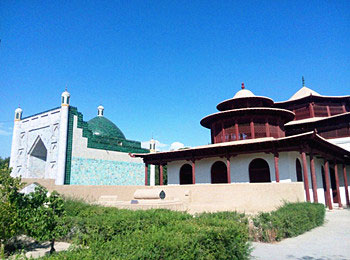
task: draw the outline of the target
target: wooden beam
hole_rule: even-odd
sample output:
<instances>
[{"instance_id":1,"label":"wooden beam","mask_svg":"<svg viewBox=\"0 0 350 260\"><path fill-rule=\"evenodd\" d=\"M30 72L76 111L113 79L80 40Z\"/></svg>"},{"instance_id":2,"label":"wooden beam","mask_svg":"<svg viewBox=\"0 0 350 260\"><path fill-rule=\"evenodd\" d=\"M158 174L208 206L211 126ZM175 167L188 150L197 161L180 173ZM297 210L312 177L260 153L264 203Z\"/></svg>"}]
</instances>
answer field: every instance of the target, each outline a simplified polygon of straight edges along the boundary
<instances>
[{"instance_id":1,"label":"wooden beam","mask_svg":"<svg viewBox=\"0 0 350 260\"><path fill-rule=\"evenodd\" d=\"M326 203L329 209L331 210L333 209L332 202L330 195L330 187L329 170L329 164L328 160L325 160L324 165L325 174L326 190Z\"/></svg>"},{"instance_id":2,"label":"wooden beam","mask_svg":"<svg viewBox=\"0 0 350 260\"><path fill-rule=\"evenodd\" d=\"M235 121L235 127L234 125L235 129L236 140L239 140L239 130L237 121Z\"/></svg>"},{"instance_id":3,"label":"wooden beam","mask_svg":"<svg viewBox=\"0 0 350 260\"><path fill-rule=\"evenodd\" d=\"M274 158L275 174L275 178L277 183L281 182L280 181L279 170L279 156L278 152L275 152L274 154Z\"/></svg>"},{"instance_id":4,"label":"wooden beam","mask_svg":"<svg viewBox=\"0 0 350 260\"><path fill-rule=\"evenodd\" d=\"M163 185L163 166L161 163L159 167L160 167L160 185Z\"/></svg>"},{"instance_id":5,"label":"wooden beam","mask_svg":"<svg viewBox=\"0 0 350 260\"><path fill-rule=\"evenodd\" d=\"M346 203L349 208L350 205L350 201L349 197L348 184L347 177L346 166L347 165L343 164L343 173L344 181L345 191Z\"/></svg>"},{"instance_id":6,"label":"wooden beam","mask_svg":"<svg viewBox=\"0 0 350 260\"><path fill-rule=\"evenodd\" d=\"M251 138L254 139L255 139L255 134L254 123L252 119L250 122L250 126Z\"/></svg>"},{"instance_id":7,"label":"wooden beam","mask_svg":"<svg viewBox=\"0 0 350 260\"><path fill-rule=\"evenodd\" d=\"M148 164L145 164L145 186L149 185L148 184Z\"/></svg>"},{"instance_id":8,"label":"wooden beam","mask_svg":"<svg viewBox=\"0 0 350 260\"><path fill-rule=\"evenodd\" d=\"M310 197L309 186L308 175L307 166L306 155L304 151L302 152L301 152L303 168L303 175L304 187L306 195L306 199L309 203L310 201Z\"/></svg>"},{"instance_id":9,"label":"wooden beam","mask_svg":"<svg viewBox=\"0 0 350 260\"><path fill-rule=\"evenodd\" d=\"M225 158L227 159L227 164L226 162L227 170L227 182L230 183L231 183L231 178L230 163L230 157Z\"/></svg>"},{"instance_id":10,"label":"wooden beam","mask_svg":"<svg viewBox=\"0 0 350 260\"><path fill-rule=\"evenodd\" d=\"M314 108L314 103L309 103L310 117L315 117Z\"/></svg>"},{"instance_id":11,"label":"wooden beam","mask_svg":"<svg viewBox=\"0 0 350 260\"><path fill-rule=\"evenodd\" d=\"M341 198L340 194L339 183L338 168L337 161L335 161L334 164L335 175L336 187L337 192L338 206L341 207L342 207Z\"/></svg>"},{"instance_id":12,"label":"wooden beam","mask_svg":"<svg viewBox=\"0 0 350 260\"><path fill-rule=\"evenodd\" d=\"M196 183L195 172L195 160L192 160L192 184L195 184Z\"/></svg>"},{"instance_id":13,"label":"wooden beam","mask_svg":"<svg viewBox=\"0 0 350 260\"><path fill-rule=\"evenodd\" d=\"M316 178L315 167L314 160L312 152L310 152L310 165L311 175L312 183L313 193L314 203L318 203L317 186L317 182Z\"/></svg>"}]
</instances>

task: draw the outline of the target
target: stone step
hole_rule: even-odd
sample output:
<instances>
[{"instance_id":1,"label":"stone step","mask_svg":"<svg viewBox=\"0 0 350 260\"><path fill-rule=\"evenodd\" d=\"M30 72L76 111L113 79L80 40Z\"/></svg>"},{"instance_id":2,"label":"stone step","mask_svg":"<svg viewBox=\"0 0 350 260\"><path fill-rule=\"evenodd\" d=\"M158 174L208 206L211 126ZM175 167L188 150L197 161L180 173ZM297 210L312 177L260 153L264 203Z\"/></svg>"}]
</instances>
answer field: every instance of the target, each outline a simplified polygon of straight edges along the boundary
<instances>
[{"instance_id":1,"label":"stone step","mask_svg":"<svg viewBox=\"0 0 350 260\"><path fill-rule=\"evenodd\" d=\"M110 202L114 202L118 201L118 196L114 195L107 195L103 196L100 196L99 200L98 201L99 203Z\"/></svg>"}]
</instances>

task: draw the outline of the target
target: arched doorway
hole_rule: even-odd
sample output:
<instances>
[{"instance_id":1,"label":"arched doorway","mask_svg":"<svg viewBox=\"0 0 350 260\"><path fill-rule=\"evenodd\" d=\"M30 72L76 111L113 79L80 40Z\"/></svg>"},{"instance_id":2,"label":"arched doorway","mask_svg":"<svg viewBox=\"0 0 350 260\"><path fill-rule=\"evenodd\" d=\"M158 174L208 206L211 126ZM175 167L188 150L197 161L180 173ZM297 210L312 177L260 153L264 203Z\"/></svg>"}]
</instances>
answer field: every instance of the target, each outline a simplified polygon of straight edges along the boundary
<instances>
[{"instance_id":1,"label":"arched doorway","mask_svg":"<svg viewBox=\"0 0 350 260\"><path fill-rule=\"evenodd\" d=\"M219 183L228 183L227 174L227 168L225 163L221 161L217 161L212 165L211 170L211 182L212 184Z\"/></svg>"},{"instance_id":2,"label":"arched doorway","mask_svg":"<svg viewBox=\"0 0 350 260\"><path fill-rule=\"evenodd\" d=\"M30 167L30 171L37 177L44 177L45 173L46 164L47 156L47 150L41 138L38 136L29 152Z\"/></svg>"},{"instance_id":3,"label":"arched doorway","mask_svg":"<svg viewBox=\"0 0 350 260\"><path fill-rule=\"evenodd\" d=\"M180 169L180 174L179 172L180 180L180 185L193 184L192 179L192 166L188 164L184 164Z\"/></svg>"},{"instance_id":4,"label":"arched doorway","mask_svg":"<svg viewBox=\"0 0 350 260\"><path fill-rule=\"evenodd\" d=\"M271 182L270 172L268 163L263 159L259 158L258 159L254 159L249 165L249 178L251 183Z\"/></svg>"},{"instance_id":5,"label":"arched doorway","mask_svg":"<svg viewBox=\"0 0 350 260\"><path fill-rule=\"evenodd\" d=\"M296 172L297 182L303 182L302 169L301 164L299 160L300 159L296 159Z\"/></svg>"}]
</instances>

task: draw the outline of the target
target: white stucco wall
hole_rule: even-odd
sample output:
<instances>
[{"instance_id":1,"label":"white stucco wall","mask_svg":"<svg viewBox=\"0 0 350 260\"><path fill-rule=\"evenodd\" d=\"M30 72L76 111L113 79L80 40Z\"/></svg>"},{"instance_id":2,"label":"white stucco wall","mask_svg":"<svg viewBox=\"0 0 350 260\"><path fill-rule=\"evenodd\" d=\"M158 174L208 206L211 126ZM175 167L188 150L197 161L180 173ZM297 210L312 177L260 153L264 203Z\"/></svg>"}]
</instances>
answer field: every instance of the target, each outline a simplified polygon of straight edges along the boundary
<instances>
[{"instance_id":1,"label":"white stucco wall","mask_svg":"<svg viewBox=\"0 0 350 260\"><path fill-rule=\"evenodd\" d=\"M270 169L271 182L275 182L275 177L274 158L273 154L259 153L254 154L245 154L239 155L230 159L231 179L232 183L249 183L249 164L253 159L260 158L266 160ZM299 152L281 152L279 155L279 164L280 182L297 182L296 169L296 159L298 158L301 164L303 172L303 166L301 156ZM196 178L196 184L206 184L211 183L211 177L210 170L214 162L219 161L226 163L226 159L216 157L199 160L195 162L196 166L195 170ZM321 168L324 164L324 159L315 157L314 156L316 177L318 202L324 204L325 202ZM168 163L168 185L179 184L179 175L180 169L185 163L192 164L188 161L183 160L179 161L175 161ZM343 205L346 203L343 173L342 165L338 164L338 170L341 198ZM310 198L313 203L314 200L313 195L311 174L310 161L310 157L306 155L307 163L307 167L309 186ZM350 166L347 166L348 185L350 181Z\"/></svg>"},{"instance_id":2,"label":"white stucco wall","mask_svg":"<svg viewBox=\"0 0 350 260\"><path fill-rule=\"evenodd\" d=\"M16 125L19 134L14 142L12 149L16 150L10 153L16 155L11 157L12 176L21 176L24 178L44 178L55 179L57 168L57 158L59 146L60 111L60 108L46 112L30 117L24 119L18 122L17 127ZM35 158L30 158L30 152L34 144L39 136L47 150L47 157L46 162L40 162ZM43 164L44 164L45 170L43 171L37 170L35 169Z\"/></svg>"},{"instance_id":3,"label":"white stucco wall","mask_svg":"<svg viewBox=\"0 0 350 260\"><path fill-rule=\"evenodd\" d=\"M230 160L231 182L234 183L249 183L249 165L252 160L258 158L264 159L268 163L270 170L271 181L275 182L274 154L259 153L254 154L244 154L233 157ZM281 152L279 155L279 164L280 182L287 182L296 181L295 161L299 153L287 152ZM206 184L211 183L211 166L217 161L223 161L226 165L226 159L218 157L214 157L210 158L198 160L195 163L196 184ZM179 184L179 174L181 166L187 163L191 165L191 162L183 160L179 161L175 161L168 163L168 184Z\"/></svg>"}]
</instances>

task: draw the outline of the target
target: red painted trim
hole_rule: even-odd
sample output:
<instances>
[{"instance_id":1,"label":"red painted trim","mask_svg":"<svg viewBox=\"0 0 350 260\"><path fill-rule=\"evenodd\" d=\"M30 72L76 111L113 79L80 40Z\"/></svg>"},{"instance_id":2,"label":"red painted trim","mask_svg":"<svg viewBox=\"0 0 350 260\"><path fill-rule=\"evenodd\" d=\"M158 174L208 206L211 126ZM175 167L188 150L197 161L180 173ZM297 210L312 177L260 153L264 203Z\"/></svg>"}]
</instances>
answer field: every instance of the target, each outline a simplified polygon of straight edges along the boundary
<instances>
[{"instance_id":1,"label":"red painted trim","mask_svg":"<svg viewBox=\"0 0 350 260\"><path fill-rule=\"evenodd\" d=\"M266 122L265 125L266 137L270 137L271 136L270 131L270 126L268 122Z\"/></svg>"},{"instance_id":2,"label":"red painted trim","mask_svg":"<svg viewBox=\"0 0 350 260\"><path fill-rule=\"evenodd\" d=\"M160 168L160 185L163 185L163 166L161 163Z\"/></svg>"},{"instance_id":3,"label":"red painted trim","mask_svg":"<svg viewBox=\"0 0 350 260\"><path fill-rule=\"evenodd\" d=\"M222 131L221 132L222 134L221 141L224 142L226 141L226 135L224 126L224 122L222 119L221 123Z\"/></svg>"},{"instance_id":4,"label":"red painted trim","mask_svg":"<svg viewBox=\"0 0 350 260\"><path fill-rule=\"evenodd\" d=\"M342 108L344 113L348 112L346 110L345 104L342 104Z\"/></svg>"},{"instance_id":5,"label":"red painted trim","mask_svg":"<svg viewBox=\"0 0 350 260\"><path fill-rule=\"evenodd\" d=\"M278 153L276 153L274 154L274 158L275 174L276 182L280 182L279 169L279 157Z\"/></svg>"},{"instance_id":6,"label":"red painted trim","mask_svg":"<svg viewBox=\"0 0 350 260\"><path fill-rule=\"evenodd\" d=\"M346 202L347 206L350 206L350 201L348 187L347 174L346 170L346 166L347 165L343 164L343 174L344 180L345 192Z\"/></svg>"},{"instance_id":7,"label":"red painted trim","mask_svg":"<svg viewBox=\"0 0 350 260\"><path fill-rule=\"evenodd\" d=\"M313 103L309 103L310 117L315 117L314 108L314 104Z\"/></svg>"},{"instance_id":8,"label":"red painted trim","mask_svg":"<svg viewBox=\"0 0 350 260\"><path fill-rule=\"evenodd\" d=\"M334 166L335 174L336 187L337 191L338 206L341 207L342 207L340 192L339 185L338 167L337 163L335 162Z\"/></svg>"},{"instance_id":9,"label":"red painted trim","mask_svg":"<svg viewBox=\"0 0 350 260\"><path fill-rule=\"evenodd\" d=\"M255 139L255 135L254 122L251 120L250 124L251 138L254 139Z\"/></svg>"},{"instance_id":10,"label":"red painted trim","mask_svg":"<svg viewBox=\"0 0 350 260\"><path fill-rule=\"evenodd\" d=\"M227 182L230 183L231 183L231 178L230 163L230 159L228 156L226 165L227 167Z\"/></svg>"},{"instance_id":11,"label":"red painted trim","mask_svg":"<svg viewBox=\"0 0 350 260\"><path fill-rule=\"evenodd\" d=\"M307 167L306 156L305 152L302 152L301 154L302 158L303 168L303 173L304 187L306 195L306 199L309 203L310 201L310 196L309 187L308 174Z\"/></svg>"},{"instance_id":12,"label":"red painted trim","mask_svg":"<svg viewBox=\"0 0 350 260\"><path fill-rule=\"evenodd\" d=\"M195 178L196 180L195 175L195 161L192 161L192 183L195 184Z\"/></svg>"},{"instance_id":13,"label":"red painted trim","mask_svg":"<svg viewBox=\"0 0 350 260\"><path fill-rule=\"evenodd\" d=\"M326 190L326 203L329 209L332 210L333 208L330 193L330 185L329 168L329 164L327 160L325 160L324 167L325 174Z\"/></svg>"},{"instance_id":14,"label":"red painted trim","mask_svg":"<svg viewBox=\"0 0 350 260\"><path fill-rule=\"evenodd\" d=\"M332 116L331 115L329 105L326 106L327 110L328 117Z\"/></svg>"},{"instance_id":15,"label":"red painted trim","mask_svg":"<svg viewBox=\"0 0 350 260\"><path fill-rule=\"evenodd\" d=\"M236 140L239 140L239 131L238 124L239 123L235 122L235 130Z\"/></svg>"},{"instance_id":16,"label":"red painted trim","mask_svg":"<svg viewBox=\"0 0 350 260\"><path fill-rule=\"evenodd\" d=\"M314 203L318 203L317 186L316 174L315 169L314 159L312 154L310 154L310 167L312 183L313 193Z\"/></svg>"},{"instance_id":17,"label":"red painted trim","mask_svg":"<svg viewBox=\"0 0 350 260\"><path fill-rule=\"evenodd\" d=\"M145 186L149 185L148 184L148 164L145 164Z\"/></svg>"}]
</instances>

